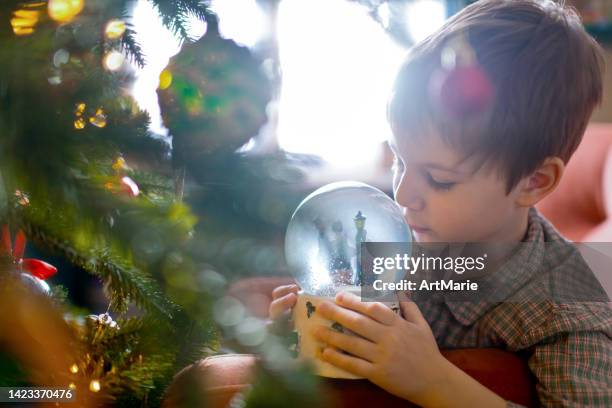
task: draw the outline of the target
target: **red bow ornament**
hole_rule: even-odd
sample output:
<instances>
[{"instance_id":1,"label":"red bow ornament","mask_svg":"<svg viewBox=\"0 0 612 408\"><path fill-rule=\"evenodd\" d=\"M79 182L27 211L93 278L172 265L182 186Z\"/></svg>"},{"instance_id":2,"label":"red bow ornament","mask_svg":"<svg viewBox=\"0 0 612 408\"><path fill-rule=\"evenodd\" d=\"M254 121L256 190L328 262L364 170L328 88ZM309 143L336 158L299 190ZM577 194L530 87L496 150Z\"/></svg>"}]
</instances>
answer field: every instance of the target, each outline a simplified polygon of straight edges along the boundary
<instances>
[{"instance_id":1,"label":"red bow ornament","mask_svg":"<svg viewBox=\"0 0 612 408\"><path fill-rule=\"evenodd\" d=\"M15 238L14 245L12 245L11 235L8 225L4 225L2 228L2 232L0 254L4 253L11 257L16 264L23 270L27 271L33 276L42 280L45 280L56 274L57 268L41 260L28 258L23 259L26 243L26 237L22 230L19 230Z\"/></svg>"}]
</instances>

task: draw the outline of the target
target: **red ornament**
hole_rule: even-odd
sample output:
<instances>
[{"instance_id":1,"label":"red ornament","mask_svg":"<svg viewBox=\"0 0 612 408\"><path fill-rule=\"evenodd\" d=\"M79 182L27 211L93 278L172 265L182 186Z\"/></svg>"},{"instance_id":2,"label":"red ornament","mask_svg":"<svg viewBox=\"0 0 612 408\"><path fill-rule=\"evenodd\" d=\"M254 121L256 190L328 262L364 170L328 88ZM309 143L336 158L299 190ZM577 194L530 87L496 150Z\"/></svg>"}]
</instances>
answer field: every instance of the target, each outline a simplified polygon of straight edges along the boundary
<instances>
[{"instance_id":1,"label":"red ornament","mask_svg":"<svg viewBox=\"0 0 612 408\"><path fill-rule=\"evenodd\" d=\"M32 275L40 279L45 280L52 276L57 272L57 268L43 261L36 259L31 259L23 259L22 264L22 268L29 272Z\"/></svg>"},{"instance_id":2,"label":"red ornament","mask_svg":"<svg viewBox=\"0 0 612 408\"><path fill-rule=\"evenodd\" d=\"M2 252L6 252L7 255L12 257L14 262L19 265L33 276L39 279L44 280L52 276L57 272L57 268L43 261L35 259L22 259L25 250L26 242L26 237L23 231L19 230L15 239L14 245L12 245L10 231L8 225L3 225L2 229L1 246Z\"/></svg>"},{"instance_id":3,"label":"red ornament","mask_svg":"<svg viewBox=\"0 0 612 408\"><path fill-rule=\"evenodd\" d=\"M446 111L452 115L460 117L469 116L481 113L487 110L490 106L493 100L494 90L493 86L487 74L476 65L470 65L468 66L459 66L449 71L445 71L437 74L432 77L432 96L436 99L438 104Z\"/></svg>"}]
</instances>

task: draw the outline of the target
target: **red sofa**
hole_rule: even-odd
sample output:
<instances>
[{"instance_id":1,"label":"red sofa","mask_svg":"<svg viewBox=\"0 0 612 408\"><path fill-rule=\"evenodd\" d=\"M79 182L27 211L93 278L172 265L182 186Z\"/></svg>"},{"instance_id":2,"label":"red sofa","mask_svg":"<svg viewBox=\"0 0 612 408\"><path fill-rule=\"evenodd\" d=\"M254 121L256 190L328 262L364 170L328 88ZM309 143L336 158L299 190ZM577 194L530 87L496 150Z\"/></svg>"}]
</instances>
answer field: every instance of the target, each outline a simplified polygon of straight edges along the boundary
<instances>
[{"instance_id":1,"label":"red sofa","mask_svg":"<svg viewBox=\"0 0 612 408\"><path fill-rule=\"evenodd\" d=\"M579 147L568 163L565 173L557 189L541 202L537 207L566 237L577 242L612 242L612 124L590 124Z\"/></svg>"},{"instance_id":2,"label":"red sofa","mask_svg":"<svg viewBox=\"0 0 612 408\"><path fill-rule=\"evenodd\" d=\"M539 210L566 236L575 241L612 242L612 125L592 124L588 128L582 143L568 165L563 179L557 190L538 205ZM176 375L174 382L167 391L164 407L173 407L189 405L184 389L190 389L201 397L205 397L209 407L226 407L234 396L249 384L256 359L253 355L230 354L203 359L187 367ZM446 358L484 385L506 399L528 406L537 405L534 382L524 359L511 353L493 349L443 350ZM389 394L365 380L339 380L325 379L324 384L325 392L331 396L332 406L353 408L363 406L408 407L412 405ZM266 317L273 287L292 281L290 278L248 278L235 283L230 289L228 294L242 301L254 316Z\"/></svg>"}]
</instances>

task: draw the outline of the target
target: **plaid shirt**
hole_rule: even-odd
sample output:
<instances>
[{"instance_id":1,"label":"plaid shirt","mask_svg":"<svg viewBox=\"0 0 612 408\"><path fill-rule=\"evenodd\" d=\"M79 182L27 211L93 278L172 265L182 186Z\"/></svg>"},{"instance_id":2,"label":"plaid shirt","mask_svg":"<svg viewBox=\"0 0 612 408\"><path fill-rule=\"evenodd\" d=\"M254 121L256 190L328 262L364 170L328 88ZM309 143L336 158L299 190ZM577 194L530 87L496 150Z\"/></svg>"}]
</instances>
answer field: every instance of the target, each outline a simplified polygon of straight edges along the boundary
<instances>
[{"instance_id":1,"label":"plaid shirt","mask_svg":"<svg viewBox=\"0 0 612 408\"><path fill-rule=\"evenodd\" d=\"M506 299L501 302L456 302L439 293L424 301L415 299L432 330L440 348L477 348L494 347L514 352L521 351L529 355L528 365L537 379L537 392L542 406L561 407L612 407L612 310L606 302L555 302L549 292L553 279L557 290L572 292L581 288L585 284L577 277L576 268L589 268L573 244L567 241L534 209L530 209L528 231L524 241L533 244L521 246L502 267L484 278L497 287L496 299ZM553 248L543 245L555 241ZM517 406L509 401L507 406Z\"/></svg>"}]
</instances>

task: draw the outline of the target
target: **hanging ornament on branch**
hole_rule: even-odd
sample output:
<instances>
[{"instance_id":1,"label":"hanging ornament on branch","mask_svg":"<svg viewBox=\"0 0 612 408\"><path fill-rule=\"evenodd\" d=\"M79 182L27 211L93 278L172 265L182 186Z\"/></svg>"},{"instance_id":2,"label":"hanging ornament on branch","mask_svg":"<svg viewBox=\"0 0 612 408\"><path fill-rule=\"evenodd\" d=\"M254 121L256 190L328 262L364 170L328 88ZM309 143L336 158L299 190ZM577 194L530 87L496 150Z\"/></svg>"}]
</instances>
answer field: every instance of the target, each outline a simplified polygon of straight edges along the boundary
<instances>
[{"instance_id":1,"label":"hanging ornament on branch","mask_svg":"<svg viewBox=\"0 0 612 408\"><path fill-rule=\"evenodd\" d=\"M120 193L130 197L135 197L139 195L140 191L139 187L135 181L126 174L132 169L127 164L125 160L122 156L118 156L114 161L111 167L113 171L113 176L111 176L111 180L106 182L104 185L106 189L114 193Z\"/></svg>"},{"instance_id":2,"label":"hanging ornament on branch","mask_svg":"<svg viewBox=\"0 0 612 408\"><path fill-rule=\"evenodd\" d=\"M50 286L44 281L56 274L57 268L41 260L29 258L24 259L23 256L25 251L26 239L24 232L19 229L13 244L9 227L7 224L2 226L2 233L0 250L0 254L9 258L16 267L16 270L22 283L39 293L50 294Z\"/></svg>"},{"instance_id":3,"label":"hanging ornament on branch","mask_svg":"<svg viewBox=\"0 0 612 408\"><path fill-rule=\"evenodd\" d=\"M179 167L187 161L195 160L203 154L218 152L231 152L243 145L252 137L256 135L260 128L266 121L266 107L271 98L271 88L270 81L260 67L260 62L252 55L248 49L220 36L216 17L210 14L207 18L207 30L205 36L193 43L186 43L179 54L173 58L167 68L161 73L158 94L164 123L169 129L173 137L173 153L175 164Z\"/></svg>"}]
</instances>

